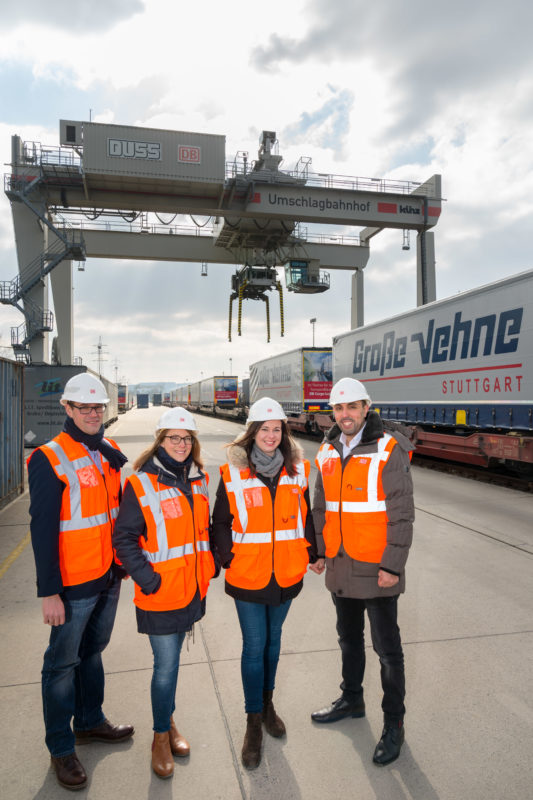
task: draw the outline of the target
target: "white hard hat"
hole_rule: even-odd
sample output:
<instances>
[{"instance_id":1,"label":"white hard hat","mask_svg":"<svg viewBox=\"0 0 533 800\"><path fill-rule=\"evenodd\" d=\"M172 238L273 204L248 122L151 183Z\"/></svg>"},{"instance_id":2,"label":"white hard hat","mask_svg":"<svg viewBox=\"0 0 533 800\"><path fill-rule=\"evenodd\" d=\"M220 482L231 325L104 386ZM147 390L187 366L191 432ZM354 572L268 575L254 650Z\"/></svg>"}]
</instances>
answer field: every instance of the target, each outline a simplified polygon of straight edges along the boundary
<instances>
[{"instance_id":1,"label":"white hard hat","mask_svg":"<svg viewBox=\"0 0 533 800\"><path fill-rule=\"evenodd\" d=\"M329 405L332 406L339 403L349 403L364 400L370 405L371 399L364 385L355 379L346 377L336 382L332 388L329 400Z\"/></svg>"},{"instance_id":2,"label":"white hard hat","mask_svg":"<svg viewBox=\"0 0 533 800\"><path fill-rule=\"evenodd\" d=\"M195 420L191 413L182 407L178 406L168 410L163 413L158 422L156 428L156 433L163 429L183 429L191 431L197 430L197 428Z\"/></svg>"},{"instance_id":3,"label":"white hard hat","mask_svg":"<svg viewBox=\"0 0 533 800\"><path fill-rule=\"evenodd\" d=\"M85 372L73 376L66 383L60 402L64 407L70 401L87 404L91 403L106 404L110 401L103 383L95 376L89 373Z\"/></svg>"},{"instance_id":4,"label":"white hard hat","mask_svg":"<svg viewBox=\"0 0 533 800\"><path fill-rule=\"evenodd\" d=\"M249 415L247 420L247 424L257 421L276 420L286 420L287 418L281 405L275 400L268 397L264 397L253 403L249 410Z\"/></svg>"}]
</instances>

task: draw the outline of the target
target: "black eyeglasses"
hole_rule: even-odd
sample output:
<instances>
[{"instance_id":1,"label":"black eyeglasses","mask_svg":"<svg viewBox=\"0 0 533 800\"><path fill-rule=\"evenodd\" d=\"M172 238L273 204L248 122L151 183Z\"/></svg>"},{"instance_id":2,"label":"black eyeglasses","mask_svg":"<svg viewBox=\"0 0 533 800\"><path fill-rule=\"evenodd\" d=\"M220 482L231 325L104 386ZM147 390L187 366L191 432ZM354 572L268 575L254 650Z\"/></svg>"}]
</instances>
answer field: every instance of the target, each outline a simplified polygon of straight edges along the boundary
<instances>
[{"instance_id":1,"label":"black eyeglasses","mask_svg":"<svg viewBox=\"0 0 533 800\"><path fill-rule=\"evenodd\" d=\"M165 436L164 438L168 439L175 445L180 445L183 441L187 445L192 445L193 439L191 436L182 437L178 435L173 435L171 436Z\"/></svg>"},{"instance_id":2,"label":"black eyeglasses","mask_svg":"<svg viewBox=\"0 0 533 800\"><path fill-rule=\"evenodd\" d=\"M70 404L71 407L77 409L81 415L85 416L89 416L94 411L97 415L103 414L106 408L106 406L102 404L100 405L75 405L71 403Z\"/></svg>"}]
</instances>

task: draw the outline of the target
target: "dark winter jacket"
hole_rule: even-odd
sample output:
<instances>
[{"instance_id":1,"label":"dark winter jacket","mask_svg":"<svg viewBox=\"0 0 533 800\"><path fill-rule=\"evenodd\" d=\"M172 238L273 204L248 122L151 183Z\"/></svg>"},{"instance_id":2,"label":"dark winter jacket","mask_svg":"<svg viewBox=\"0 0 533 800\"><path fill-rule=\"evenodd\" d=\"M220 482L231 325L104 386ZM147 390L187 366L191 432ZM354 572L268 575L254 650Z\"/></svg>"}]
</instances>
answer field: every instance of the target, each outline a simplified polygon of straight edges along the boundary
<instances>
[{"instance_id":1,"label":"dark winter jacket","mask_svg":"<svg viewBox=\"0 0 533 800\"><path fill-rule=\"evenodd\" d=\"M409 454L413 447L405 436L393 430L387 430L397 443L383 469L382 482L385 493L385 504L387 515L387 542L380 564L357 561L347 555L342 545L334 559L326 558L326 587L335 594L364 599L376 597L397 595L405 590L405 567L412 539L414 512L413 490ZM384 433L382 420L376 412L369 411L361 441L353 450L352 455L342 461L344 471L349 458L377 452L377 443ZM323 556L325 549L322 533L325 521L325 498L322 477L319 470L315 485L313 509L318 555ZM394 587L385 589L378 587L377 579L379 568L399 576L400 580ZM335 423L324 439L337 450L342 458L343 446L340 440L341 431Z\"/></svg>"}]
</instances>

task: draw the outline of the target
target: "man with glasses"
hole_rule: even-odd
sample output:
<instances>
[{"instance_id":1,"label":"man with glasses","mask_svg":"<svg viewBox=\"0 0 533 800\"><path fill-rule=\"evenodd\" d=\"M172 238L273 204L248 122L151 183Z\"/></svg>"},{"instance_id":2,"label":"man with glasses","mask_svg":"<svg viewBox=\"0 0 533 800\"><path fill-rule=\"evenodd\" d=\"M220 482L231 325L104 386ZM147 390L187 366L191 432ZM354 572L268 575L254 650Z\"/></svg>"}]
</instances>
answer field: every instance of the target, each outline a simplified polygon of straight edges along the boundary
<instances>
[{"instance_id":1,"label":"man with glasses","mask_svg":"<svg viewBox=\"0 0 533 800\"><path fill-rule=\"evenodd\" d=\"M332 723L347 717L358 718L366 716L362 682L365 668L364 623L365 609L369 620L373 647L380 660L383 695L382 706L384 721L382 736L374 751L373 762L380 766L393 762L399 755L404 739L405 687L404 660L397 618L397 598L405 589L405 566L411 544L414 515L413 487L410 471L411 443L400 433L385 431L379 414L370 410L371 400L364 385L353 378L343 378L332 387L330 402L336 423L327 434L315 460L318 468L313 508L318 553L325 555L309 568L319 574L327 567L326 582L335 606L342 661L342 694L328 706L312 713L311 717L315 723Z\"/></svg>"},{"instance_id":2,"label":"man with glasses","mask_svg":"<svg viewBox=\"0 0 533 800\"><path fill-rule=\"evenodd\" d=\"M35 450L27 460L30 495L31 534L37 574L37 595L42 598L43 623L51 626L49 645L45 652L42 674L42 694L46 741L58 781L65 788L75 790L85 787L88 778L75 752L75 745L98 741L113 743L125 740L134 733L131 725L112 725L103 714L104 676L101 654L109 641L114 623L123 571L114 561L111 539L121 494L120 471L127 459L112 440L104 438L103 416L109 399L103 384L93 375L81 372L66 383L61 402L67 414L62 432L51 441Z\"/></svg>"}]
</instances>

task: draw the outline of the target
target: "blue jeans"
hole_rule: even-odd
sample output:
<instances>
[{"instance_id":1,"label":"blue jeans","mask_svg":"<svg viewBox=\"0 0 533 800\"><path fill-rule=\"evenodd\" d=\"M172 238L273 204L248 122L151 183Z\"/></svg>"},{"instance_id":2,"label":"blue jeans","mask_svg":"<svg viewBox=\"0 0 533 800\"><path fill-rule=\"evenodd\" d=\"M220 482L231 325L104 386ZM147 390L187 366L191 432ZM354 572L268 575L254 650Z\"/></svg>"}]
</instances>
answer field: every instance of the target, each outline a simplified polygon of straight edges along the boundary
<instances>
[{"instance_id":1,"label":"blue jeans","mask_svg":"<svg viewBox=\"0 0 533 800\"><path fill-rule=\"evenodd\" d=\"M332 594L337 614L337 630L342 657L342 674L343 680L341 687L344 697L354 702L362 699L363 693L362 685L366 662L364 642L365 608L369 619L373 649L379 657L383 695L382 706L385 722L397 722L404 719L405 709L404 703L405 691L404 657L401 643L400 632L397 622L397 606L398 596L361 599L342 597Z\"/></svg>"},{"instance_id":2,"label":"blue jeans","mask_svg":"<svg viewBox=\"0 0 533 800\"><path fill-rule=\"evenodd\" d=\"M261 712L263 707L263 691L273 691L275 684L275 678L280 652L282 627L289 610L292 601L289 600L278 606L267 605L234 599L243 638L243 648L241 658L241 672L245 698L245 713L254 713Z\"/></svg>"},{"instance_id":3,"label":"blue jeans","mask_svg":"<svg viewBox=\"0 0 533 800\"><path fill-rule=\"evenodd\" d=\"M89 730L101 724L105 719L102 709L105 679L101 654L109 642L114 623L120 590L120 580L116 580L111 586L93 597L65 601L65 624L51 628L49 645L45 652L42 673L42 697L47 746L52 756L61 757L74 752L75 738L70 724L74 717L74 730Z\"/></svg>"},{"instance_id":4,"label":"blue jeans","mask_svg":"<svg viewBox=\"0 0 533 800\"><path fill-rule=\"evenodd\" d=\"M170 730L170 719L175 709L175 698L182 644L185 638L185 632L162 635L149 635L154 658L154 665L151 686L151 696L153 719L153 731L161 734Z\"/></svg>"}]
</instances>

